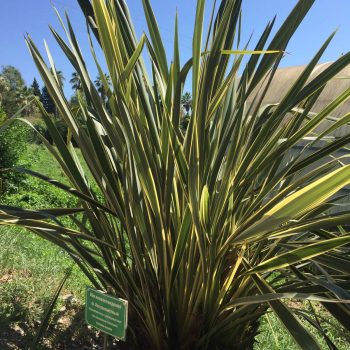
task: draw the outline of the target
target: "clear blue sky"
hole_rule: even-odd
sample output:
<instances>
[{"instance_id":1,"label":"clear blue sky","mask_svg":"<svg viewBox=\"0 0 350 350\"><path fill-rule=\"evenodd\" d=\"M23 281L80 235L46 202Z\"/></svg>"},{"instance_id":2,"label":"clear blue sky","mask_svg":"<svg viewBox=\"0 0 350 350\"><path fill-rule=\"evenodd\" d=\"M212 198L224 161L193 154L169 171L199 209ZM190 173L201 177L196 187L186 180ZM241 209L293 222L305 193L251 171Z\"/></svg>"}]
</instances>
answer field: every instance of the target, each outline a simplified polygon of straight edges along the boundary
<instances>
[{"instance_id":1,"label":"clear blue sky","mask_svg":"<svg viewBox=\"0 0 350 350\"><path fill-rule=\"evenodd\" d=\"M68 82L73 70L53 40L47 25L52 24L56 29L60 28L50 0L2 0L0 6L0 66L11 64L19 69L27 83L31 84L34 77L39 78L24 41L24 35L28 32L44 53L43 39L47 40L58 69L62 70L66 78L65 89L68 95L72 93ZM302 65L308 61L332 31L339 29L337 34L321 62L335 60L343 53L350 50L350 0L316 0L315 4L294 37L288 48L289 53L281 64L285 66ZM170 58L172 54L174 19L176 8L179 13L179 24L181 55L183 62L190 56L196 0L151 0L166 46L167 53ZM243 37L247 38L253 32L256 40L270 18L277 14L276 29L298 1L294 0L243 0ZM78 6L76 0L53 0L52 2L62 14L67 9L75 28L92 77L96 76L96 70L89 54L89 49L85 31L85 23ZM142 0L127 0L138 35L147 29L142 10ZM212 0L207 0L207 4L212 4Z\"/></svg>"}]
</instances>

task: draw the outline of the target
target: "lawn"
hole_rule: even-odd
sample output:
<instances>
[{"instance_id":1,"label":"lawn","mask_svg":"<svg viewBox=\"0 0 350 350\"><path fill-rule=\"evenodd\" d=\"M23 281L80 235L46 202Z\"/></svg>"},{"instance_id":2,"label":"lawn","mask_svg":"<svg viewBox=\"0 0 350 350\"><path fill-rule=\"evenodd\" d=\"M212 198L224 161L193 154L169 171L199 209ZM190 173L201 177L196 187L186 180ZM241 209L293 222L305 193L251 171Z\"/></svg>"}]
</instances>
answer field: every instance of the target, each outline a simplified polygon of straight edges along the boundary
<instances>
[{"instance_id":1,"label":"lawn","mask_svg":"<svg viewBox=\"0 0 350 350\"><path fill-rule=\"evenodd\" d=\"M0 227L0 241L3 248L0 252L0 349L13 348L21 349L29 345L33 335L38 327L44 311L65 273L72 265L72 261L66 253L42 238L24 229ZM70 322L67 318L67 312L81 309L85 289L89 282L76 266L74 266L70 277L66 283L56 307L54 323L48 332L47 348L50 348L50 341L59 342L65 342L67 334L63 334ZM40 181L36 179L28 178L21 184L24 189L1 200L7 204L38 208L53 207L57 205L69 206L74 204L75 200L62 191ZM63 181L63 175L58 165L43 147L34 144L28 146L26 153L22 157L20 163L46 175ZM60 316L60 310L67 311ZM84 325L85 333L88 329Z\"/></svg>"},{"instance_id":2,"label":"lawn","mask_svg":"<svg viewBox=\"0 0 350 350\"><path fill-rule=\"evenodd\" d=\"M72 262L65 252L39 237L25 230L16 228L0 227L0 240L2 248L0 252L0 349L22 349L29 345L33 336L40 323L44 310L68 268L72 266ZM68 349L80 348L85 344L101 344L102 340L99 333L94 332L85 325L82 314L83 310L85 287L90 284L75 265L71 275L67 281L55 309L52 323L46 335L43 349ZM64 192L36 179L25 179L21 191L2 200L8 204L39 208L74 205L75 199L70 197ZM268 314L261 319L261 324L255 350L299 349L277 318L272 314ZM64 176L58 165L47 151L40 145L30 144L20 163L57 180L64 181ZM316 306L317 313L326 318L323 322L326 327L328 336L336 345L341 350L349 349L350 336L333 320L328 320L327 314ZM324 349L328 349L326 343L320 334L308 326L309 330L316 336L323 345ZM306 304L296 303L294 307L310 309L310 305Z\"/></svg>"}]
</instances>

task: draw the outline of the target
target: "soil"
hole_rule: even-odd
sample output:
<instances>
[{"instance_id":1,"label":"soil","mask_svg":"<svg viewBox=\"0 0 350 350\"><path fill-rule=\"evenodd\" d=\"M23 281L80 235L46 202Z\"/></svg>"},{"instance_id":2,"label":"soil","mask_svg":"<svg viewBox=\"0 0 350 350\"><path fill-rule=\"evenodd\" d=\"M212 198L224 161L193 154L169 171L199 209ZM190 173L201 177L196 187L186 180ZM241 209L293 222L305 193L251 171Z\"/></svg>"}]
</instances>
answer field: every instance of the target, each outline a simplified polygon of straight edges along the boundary
<instances>
[{"instance_id":1,"label":"soil","mask_svg":"<svg viewBox=\"0 0 350 350\"><path fill-rule=\"evenodd\" d=\"M80 350L103 349L104 335L85 323L84 318L84 310L81 304L73 298L66 298L65 304L53 318L44 336L38 349L43 350L55 349L56 350ZM4 329L0 329L0 350L20 350L27 349L30 345L36 333L40 326L40 322L36 321L33 325L26 322L10 322ZM108 350L122 349L121 343L110 337Z\"/></svg>"}]
</instances>

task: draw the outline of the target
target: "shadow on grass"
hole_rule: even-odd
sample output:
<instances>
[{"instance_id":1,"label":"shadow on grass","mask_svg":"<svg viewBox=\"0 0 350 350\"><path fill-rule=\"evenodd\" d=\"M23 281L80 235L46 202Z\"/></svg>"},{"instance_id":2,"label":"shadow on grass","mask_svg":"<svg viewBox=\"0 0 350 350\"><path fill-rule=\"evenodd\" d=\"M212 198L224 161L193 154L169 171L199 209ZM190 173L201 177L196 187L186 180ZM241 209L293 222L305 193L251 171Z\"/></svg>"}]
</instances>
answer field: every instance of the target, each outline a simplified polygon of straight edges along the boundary
<instances>
[{"instance_id":1,"label":"shadow on grass","mask_svg":"<svg viewBox=\"0 0 350 350\"><path fill-rule=\"evenodd\" d=\"M81 304L71 305L65 304L59 311L55 313L46 332L37 349L38 350L86 350L91 349L102 350L104 338L102 333L89 327L85 322L84 317L84 308ZM22 302L16 298L10 302L8 302L6 308L1 307L0 318L0 350L21 349L28 349L30 346L40 325L40 321L33 319L33 310L26 306L26 301ZM124 349L116 340L110 339L108 350Z\"/></svg>"},{"instance_id":2,"label":"shadow on grass","mask_svg":"<svg viewBox=\"0 0 350 350\"><path fill-rule=\"evenodd\" d=\"M0 349L26 349L30 344L32 340L33 336L34 324L31 326L29 321L31 317L31 310L23 303L18 300L15 300L5 305L6 306L2 305L0 315Z\"/></svg>"}]
</instances>

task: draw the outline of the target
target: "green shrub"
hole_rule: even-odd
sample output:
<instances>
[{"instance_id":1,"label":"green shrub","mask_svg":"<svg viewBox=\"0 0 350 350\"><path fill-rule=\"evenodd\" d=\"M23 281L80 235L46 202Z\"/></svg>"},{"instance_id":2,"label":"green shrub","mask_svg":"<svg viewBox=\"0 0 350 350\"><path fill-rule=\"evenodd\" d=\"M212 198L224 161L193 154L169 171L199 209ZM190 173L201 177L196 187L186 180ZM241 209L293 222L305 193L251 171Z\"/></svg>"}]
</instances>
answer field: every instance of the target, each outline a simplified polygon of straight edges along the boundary
<instances>
[{"instance_id":1,"label":"green shrub","mask_svg":"<svg viewBox=\"0 0 350 350\"><path fill-rule=\"evenodd\" d=\"M17 165L19 159L23 152L25 152L28 140L29 133L28 128L18 121L16 121L9 125L4 131L0 132L0 180L1 184L0 192L13 192L17 191L19 185L23 179L23 175L16 172L10 171L1 171L5 169L10 169L16 165Z\"/></svg>"},{"instance_id":2,"label":"green shrub","mask_svg":"<svg viewBox=\"0 0 350 350\"><path fill-rule=\"evenodd\" d=\"M69 195L65 192L50 185L40 180L31 178L22 181L21 189L18 193L14 193L6 197L6 204L24 208L39 209L61 207L73 207L77 205L77 201L75 197Z\"/></svg>"},{"instance_id":3,"label":"green shrub","mask_svg":"<svg viewBox=\"0 0 350 350\"><path fill-rule=\"evenodd\" d=\"M5 121L7 117L6 113L3 108L2 104L0 102L0 125Z\"/></svg>"},{"instance_id":4,"label":"green shrub","mask_svg":"<svg viewBox=\"0 0 350 350\"><path fill-rule=\"evenodd\" d=\"M44 121L39 119L34 122L33 125L37 132L36 132L33 130L30 131L29 142L31 143L38 144L36 145L42 144L42 141L38 134L38 133L43 136L47 135L47 129L45 124Z\"/></svg>"}]
</instances>

